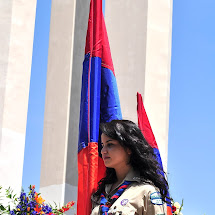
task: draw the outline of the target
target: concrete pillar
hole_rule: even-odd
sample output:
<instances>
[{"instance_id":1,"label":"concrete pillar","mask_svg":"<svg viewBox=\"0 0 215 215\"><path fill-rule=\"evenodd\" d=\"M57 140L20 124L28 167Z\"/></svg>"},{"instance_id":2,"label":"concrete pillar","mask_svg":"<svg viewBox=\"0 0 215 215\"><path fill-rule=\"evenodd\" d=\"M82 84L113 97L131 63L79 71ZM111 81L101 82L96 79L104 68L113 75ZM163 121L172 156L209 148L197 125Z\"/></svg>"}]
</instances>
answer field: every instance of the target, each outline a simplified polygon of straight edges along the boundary
<instances>
[{"instance_id":1,"label":"concrete pillar","mask_svg":"<svg viewBox=\"0 0 215 215\"><path fill-rule=\"evenodd\" d=\"M33 44L36 7L36 0L12 0L8 0L6 1L0 1L0 27L1 31L0 38L0 45L1 49L0 56L0 184L4 187L9 187L13 188L15 192L21 191L24 154L25 138L26 130L28 103L31 68Z\"/></svg>"},{"instance_id":2,"label":"concrete pillar","mask_svg":"<svg viewBox=\"0 0 215 215\"><path fill-rule=\"evenodd\" d=\"M46 97L45 106L44 130L42 156L40 190L47 202L59 202L63 204L69 201L77 199L77 182L78 178L77 169L77 152L79 125L80 95L81 91L82 63L84 58L85 42L89 11L89 0L52 0L50 32L49 48L48 63ZM75 212L72 209L70 213Z\"/></svg>"},{"instance_id":3,"label":"concrete pillar","mask_svg":"<svg viewBox=\"0 0 215 215\"><path fill-rule=\"evenodd\" d=\"M77 190L77 151L79 119L80 93L81 88L82 62L84 58L84 50L89 10L89 0L52 0L50 33L46 96L42 158L40 190L47 202L59 202L62 204L72 200L76 200ZM157 6L155 1L137 0L135 2L126 0L106 0L106 7L105 16L117 81L119 89L120 99L124 118L127 118L137 122L136 111L136 92L138 91L143 94L146 109L161 152L164 163L166 166L167 155L167 151L169 104L169 91L171 35L171 24L172 0L158 1Z\"/></svg>"},{"instance_id":4,"label":"concrete pillar","mask_svg":"<svg viewBox=\"0 0 215 215\"><path fill-rule=\"evenodd\" d=\"M105 15L107 30L109 38L111 51L118 85L123 118L137 122L136 105L136 91L140 92L143 96L144 104L161 153L163 163L165 170L167 167L168 133L169 117L170 70L171 54L172 13L172 0L137 0L133 1L125 0L106 0L106 8Z\"/></svg>"}]
</instances>

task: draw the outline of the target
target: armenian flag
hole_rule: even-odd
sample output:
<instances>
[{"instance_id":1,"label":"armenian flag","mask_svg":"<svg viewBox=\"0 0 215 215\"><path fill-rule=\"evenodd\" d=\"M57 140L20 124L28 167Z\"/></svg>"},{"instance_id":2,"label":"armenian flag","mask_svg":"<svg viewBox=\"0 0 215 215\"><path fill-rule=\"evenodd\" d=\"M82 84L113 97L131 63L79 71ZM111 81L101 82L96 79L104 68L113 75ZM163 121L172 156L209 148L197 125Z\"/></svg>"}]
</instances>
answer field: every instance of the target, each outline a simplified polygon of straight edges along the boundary
<instances>
[{"instance_id":1,"label":"armenian flag","mask_svg":"<svg viewBox=\"0 0 215 215\"><path fill-rule=\"evenodd\" d=\"M151 146L154 150L154 152L160 165L163 171L163 169L162 161L160 155L160 154L156 140L154 135L148 118L144 107L141 94L137 93L137 107L138 121L138 125L144 136L146 140ZM172 215L172 209L170 200L167 204L167 215Z\"/></svg>"},{"instance_id":2,"label":"armenian flag","mask_svg":"<svg viewBox=\"0 0 215 215\"><path fill-rule=\"evenodd\" d=\"M83 64L82 85L80 109L79 136L78 149L78 192L77 215L89 215L91 211L91 196L96 190L100 179L104 177L105 173L105 167L100 152L101 148L99 130L99 124L103 122L108 122L114 119L121 119L122 117L117 86L111 55L102 9L102 0L91 0L90 5L90 10L88 22L88 27L86 39L85 54L85 58Z\"/></svg>"}]
</instances>

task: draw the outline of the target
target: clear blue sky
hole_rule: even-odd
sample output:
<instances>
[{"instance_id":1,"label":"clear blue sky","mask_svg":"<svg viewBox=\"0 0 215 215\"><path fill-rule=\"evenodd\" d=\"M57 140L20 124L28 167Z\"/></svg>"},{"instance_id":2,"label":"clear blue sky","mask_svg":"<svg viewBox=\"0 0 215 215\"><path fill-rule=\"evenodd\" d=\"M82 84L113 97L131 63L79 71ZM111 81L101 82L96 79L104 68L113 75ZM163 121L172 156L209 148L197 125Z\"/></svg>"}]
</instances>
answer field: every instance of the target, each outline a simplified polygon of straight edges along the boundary
<instances>
[{"instance_id":1,"label":"clear blue sky","mask_svg":"<svg viewBox=\"0 0 215 215\"><path fill-rule=\"evenodd\" d=\"M174 0L173 6L172 58L171 77L170 115L169 132L168 176L171 196L177 201L184 199L184 204L183 215L214 215L213 203L215 187L214 183L215 179L215 170L214 166L215 162L215 124L215 98L214 94L215 90L215 38L214 40L215 30L214 24L215 16L215 0L209 0L201 1L199 0ZM29 184L35 184L38 189L39 187L42 143L45 91L47 64L49 29L50 20L51 0L37 0L37 9L33 56L28 117L26 142L23 186L26 190Z\"/></svg>"},{"instance_id":2,"label":"clear blue sky","mask_svg":"<svg viewBox=\"0 0 215 215\"><path fill-rule=\"evenodd\" d=\"M215 42L214 38L215 32L214 22L215 18L215 0L209 0L201 1L199 0L175 0L173 6L173 22L172 45L171 87L170 108L169 141L168 172L169 174L170 191L175 200L179 201L184 197L184 209L183 211L185 215L214 215L212 208L214 201L214 196L215 187L214 183L215 179L215 170L214 166L215 162L215 112L215 98L214 94L215 90Z\"/></svg>"},{"instance_id":3,"label":"clear blue sky","mask_svg":"<svg viewBox=\"0 0 215 215\"><path fill-rule=\"evenodd\" d=\"M44 113L46 81L47 69L48 50L49 40L50 19L51 9L51 0L37 0L37 6L35 26L34 39L31 76L29 100L28 111L27 124L26 135L25 154L23 174L23 180L22 182L24 190L27 191L29 185L34 184L39 192L40 175L42 146L43 130Z\"/></svg>"}]
</instances>

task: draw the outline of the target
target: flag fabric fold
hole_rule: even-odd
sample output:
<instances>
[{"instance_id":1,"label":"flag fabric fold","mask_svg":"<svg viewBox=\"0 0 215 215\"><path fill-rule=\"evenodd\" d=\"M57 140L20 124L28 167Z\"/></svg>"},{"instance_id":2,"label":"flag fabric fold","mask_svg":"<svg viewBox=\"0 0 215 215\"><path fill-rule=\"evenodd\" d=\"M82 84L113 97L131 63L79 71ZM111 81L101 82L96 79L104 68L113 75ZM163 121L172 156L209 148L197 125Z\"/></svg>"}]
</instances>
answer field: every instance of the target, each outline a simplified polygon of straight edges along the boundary
<instances>
[{"instance_id":1,"label":"flag fabric fold","mask_svg":"<svg viewBox=\"0 0 215 215\"><path fill-rule=\"evenodd\" d=\"M105 175L105 167L100 153L101 147L99 135L99 124L103 122L108 122L114 119L120 119L122 118L120 105L117 86L110 50L109 43L102 11L102 0L91 0L90 5L90 11L89 15L85 51L85 58L83 64L82 84L80 110L79 132L78 153L78 191L77 214L80 215L89 215L91 211L91 194L97 190L98 181Z\"/></svg>"},{"instance_id":2,"label":"flag fabric fold","mask_svg":"<svg viewBox=\"0 0 215 215\"><path fill-rule=\"evenodd\" d=\"M154 150L154 152L156 155L158 161L162 169L163 169L162 161L160 155L160 154L157 143L155 139L155 137L152 130L148 117L143 104L142 96L137 91L137 109L138 121L138 125L144 136L146 140L151 146ZM167 204L167 215L172 215L172 211L171 204L169 201Z\"/></svg>"}]
</instances>

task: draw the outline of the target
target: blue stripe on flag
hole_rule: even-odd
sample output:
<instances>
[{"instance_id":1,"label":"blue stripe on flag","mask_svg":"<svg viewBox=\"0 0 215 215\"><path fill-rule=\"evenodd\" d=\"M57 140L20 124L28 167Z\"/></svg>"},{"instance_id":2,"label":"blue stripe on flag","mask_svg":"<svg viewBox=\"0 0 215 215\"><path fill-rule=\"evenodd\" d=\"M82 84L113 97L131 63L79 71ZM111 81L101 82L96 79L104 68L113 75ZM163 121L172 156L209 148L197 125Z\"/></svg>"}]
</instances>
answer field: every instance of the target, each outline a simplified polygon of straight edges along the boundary
<instances>
[{"instance_id":1,"label":"blue stripe on flag","mask_svg":"<svg viewBox=\"0 0 215 215\"><path fill-rule=\"evenodd\" d=\"M90 54L87 54L83 63L82 87L81 97L80 114L79 136L78 153L82 148L86 148L88 146L88 142L98 142L99 130L99 125L100 107L100 100L101 78L101 59L98 57L92 57L91 60L91 64L90 77L88 73L89 67ZM90 127L90 136L90 140L88 140L88 127ZM89 113L88 104L89 98L90 100L90 113ZM90 95L88 95L88 86L89 88L88 84L90 84ZM89 121L90 119L90 126L88 125ZM88 118L88 113L89 115L89 119Z\"/></svg>"},{"instance_id":2,"label":"blue stripe on flag","mask_svg":"<svg viewBox=\"0 0 215 215\"><path fill-rule=\"evenodd\" d=\"M156 158L158 162L160 165L161 169L163 169L162 161L160 155L159 149L155 148L153 148L154 152L156 156ZM170 206L171 208L171 201L167 199L167 206ZM164 173L162 172L159 173L161 174L165 177ZM170 197L168 192L167 197Z\"/></svg>"},{"instance_id":3,"label":"blue stripe on flag","mask_svg":"<svg viewBox=\"0 0 215 215\"><path fill-rule=\"evenodd\" d=\"M108 122L114 119L122 119L122 115L121 111L120 102L119 98L117 85L115 76L114 76L113 72L109 69L102 67L101 84L101 112L100 121L103 122Z\"/></svg>"},{"instance_id":4,"label":"blue stripe on flag","mask_svg":"<svg viewBox=\"0 0 215 215\"><path fill-rule=\"evenodd\" d=\"M78 153L82 149L87 147L89 142L99 142L99 126L100 122L108 122L114 119L122 119L122 117L116 79L112 71L109 69L101 67L101 58L97 57L91 57L90 84L90 98L88 98L88 89L89 79L88 75L89 63L90 56L87 54L84 61L83 66L82 86L81 99L80 121L79 132L79 136ZM88 140L88 129L89 125L88 116L88 99L90 99L90 140Z\"/></svg>"},{"instance_id":5,"label":"blue stripe on flag","mask_svg":"<svg viewBox=\"0 0 215 215\"><path fill-rule=\"evenodd\" d=\"M156 156L156 158L158 162L160 165L161 169L163 169L162 161L161 158L159 150L160 149L154 148L153 149Z\"/></svg>"},{"instance_id":6,"label":"blue stripe on flag","mask_svg":"<svg viewBox=\"0 0 215 215\"><path fill-rule=\"evenodd\" d=\"M98 142L99 131L100 117L100 104L101 84L101 58L97 57L93 57L91 62L91 66L90 87L91 85L90 92L90 136L90 142Z\"/></svg>"}]
</instances>

